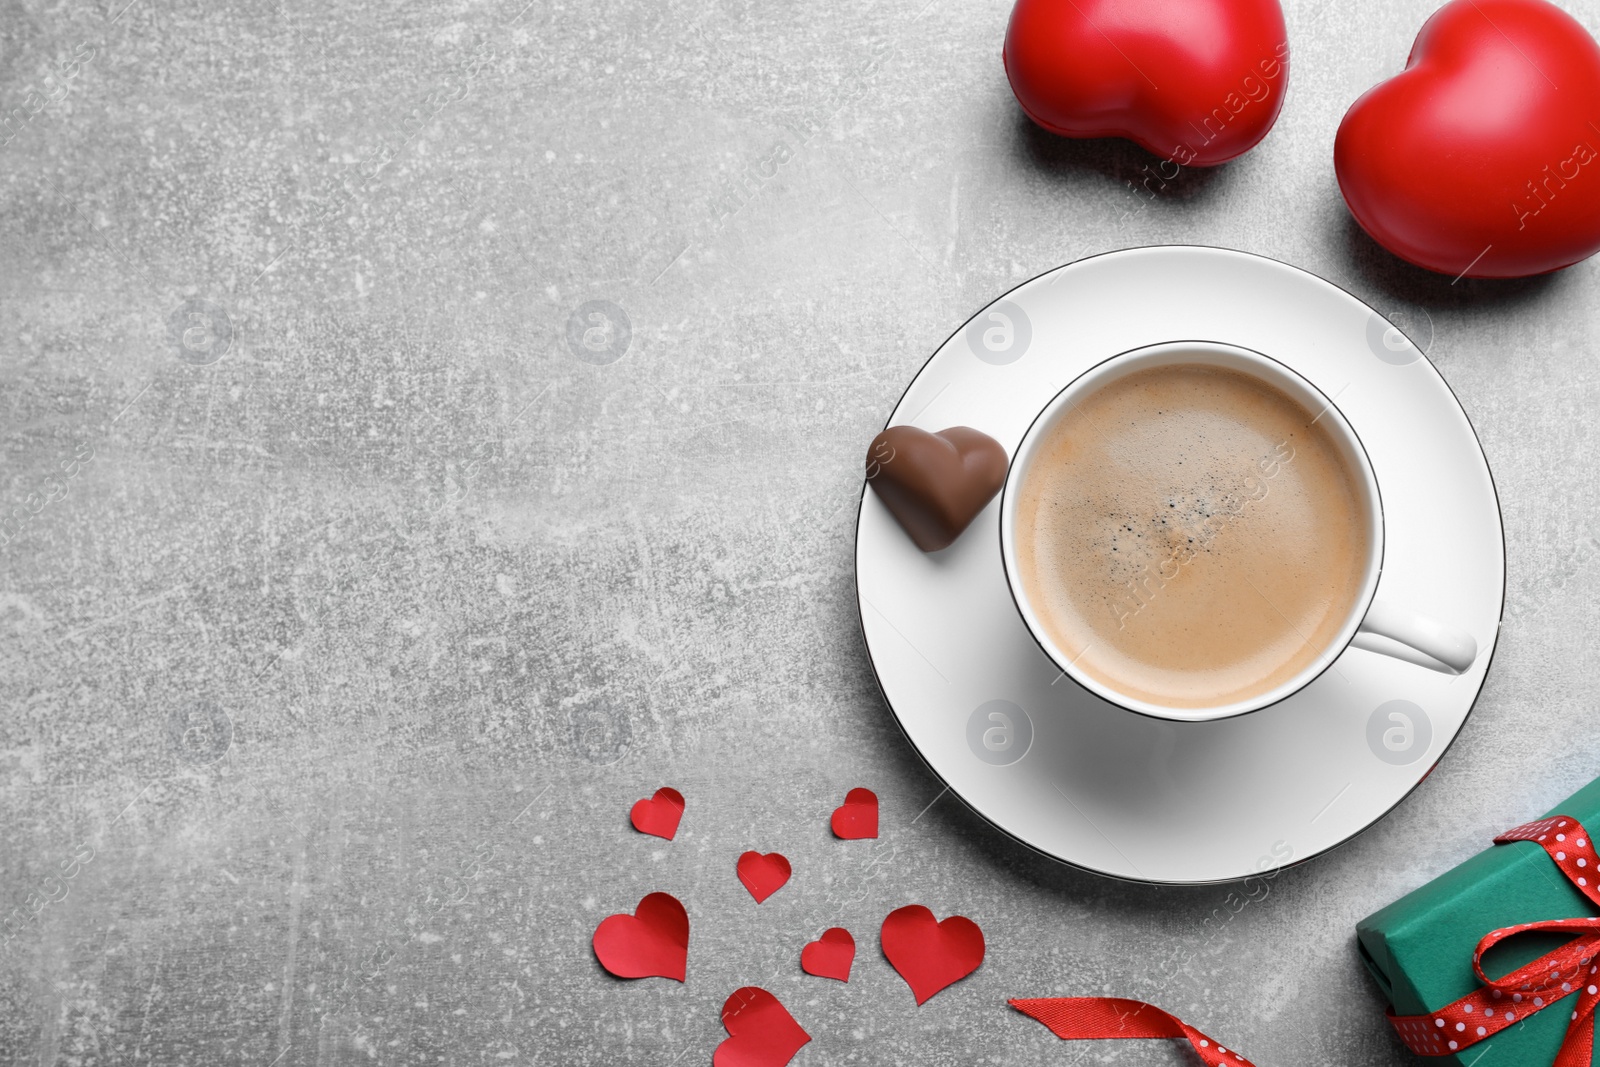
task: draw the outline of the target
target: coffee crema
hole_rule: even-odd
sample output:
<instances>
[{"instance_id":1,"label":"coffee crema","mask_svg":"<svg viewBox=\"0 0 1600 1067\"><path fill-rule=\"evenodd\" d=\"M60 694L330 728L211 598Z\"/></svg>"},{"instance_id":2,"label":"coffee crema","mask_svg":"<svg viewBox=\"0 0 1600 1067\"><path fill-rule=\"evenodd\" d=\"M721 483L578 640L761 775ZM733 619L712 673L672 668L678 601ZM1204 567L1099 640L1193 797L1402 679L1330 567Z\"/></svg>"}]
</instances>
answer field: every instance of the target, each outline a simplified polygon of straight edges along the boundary
<instances>
[{"instance_id":1,"label":"coffee crema","mask_svg":"<svg viewBox=\"0 0 1600 1067\"><path fill-rule=\"evenodd\" d=\"M1296 677L1327 649L1347 623L1363 590L1370 546L1370 521L1360 475L1313 411L1261 378L1212 365L1182 363L1129 372L1079 400L1046 432L1020 486L1016 518L1016 557L1021 583L1044 629L1077 669L1114 691L1154 704L1175 707L1214 707L1253 699Z\"/></svg>"}]
</instances>

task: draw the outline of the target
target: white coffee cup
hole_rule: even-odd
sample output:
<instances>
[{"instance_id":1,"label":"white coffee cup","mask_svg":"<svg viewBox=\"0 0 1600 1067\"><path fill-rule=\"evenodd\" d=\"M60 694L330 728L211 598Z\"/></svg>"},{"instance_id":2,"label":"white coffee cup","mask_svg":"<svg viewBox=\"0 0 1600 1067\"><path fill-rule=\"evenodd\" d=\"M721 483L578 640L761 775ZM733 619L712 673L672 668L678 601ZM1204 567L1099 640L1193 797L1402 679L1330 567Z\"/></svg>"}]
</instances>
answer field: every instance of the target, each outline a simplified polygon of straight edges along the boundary
<instances>
[{"instance_id":1,"label":"white coffee cup","mask_svg":"<svg viewBox=\"0 0 1600 1067\"><path fill-rule=\"evenodd\" d=\"M1384 557L1384 527L1381 495L1368 455L1347 420L1330 399L1287 366L1261 353L1217 342L1186 340L1151 346L1119 354L1092 367L1060 391L1036 417L1011 460L1002 495L1000 519L1001 552L1010 592L1032 637L1063 672L1080 685L1115 705L1149 716L1178 721L1205 721L1240 715L1280 702L1308 685L1332 665L1359 634L1378 635L1402 647L1363 643L1364 648L1454 673L1466 671L1477 658L1477 643L1471 635L1400 605L1374 599ZM1353 473L1368 519L1368 553L1359 592L1341 629L1303 670L1273 689L1251 698L1213 706L1169 707L1121 692L1075 667L1074 659L1055 643L1022 582L1017 557L1017 533L1020 487L1043 443L1060 420L1073 417L1075 407L1089 395L1128 374L1163 366L1200 363L1241 372L1263 381L1313 411Z\"/></svg>"}]
</instances>

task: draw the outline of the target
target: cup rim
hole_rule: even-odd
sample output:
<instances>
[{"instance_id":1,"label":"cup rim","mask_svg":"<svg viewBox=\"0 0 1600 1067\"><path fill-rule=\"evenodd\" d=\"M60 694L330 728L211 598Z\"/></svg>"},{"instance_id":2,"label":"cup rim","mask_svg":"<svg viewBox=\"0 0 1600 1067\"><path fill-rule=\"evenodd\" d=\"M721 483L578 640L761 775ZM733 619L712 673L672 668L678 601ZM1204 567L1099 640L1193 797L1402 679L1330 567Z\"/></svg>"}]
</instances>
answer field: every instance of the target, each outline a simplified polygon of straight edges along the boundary
<instances>
[{"instance_id":1,"label":"cup rim","mask_svg":"<svg viewBox=\"0 0 1600 1067\"><path fill-rule=\"evenodd\" d=\"M1246 346L1207 339L1182 339L1143 345L1108 356L1085 369L1054 394L1032 419L1013 453L1002 489L999 523L1000 553L1008 591L1030 637L1067 678L1114 706L1163 721L1202 722L1231 718L1268 708L1294 696L1330 669L1353 641L1375 597L1386 551L1383 500L1371 459L1359 435L1332 398L1281 360ZM1018 488L1046 429L1054 426L1064 407L1090 386L1098 388L1138 367L1115 374L1114 364L1184 352L1222 354L1266 370L1320 400L1324 408L1315 421L1326 419L1337 426L1357 467L1358 478L1368 497L1369 550L1361 588L1339 633L1307 667L1280 685L1250 699L1203 707L1170 707L1124 694L1074 668L1074 660L1057 647L1028 601L1015 557Z\"/></svg>"}]
</instances>

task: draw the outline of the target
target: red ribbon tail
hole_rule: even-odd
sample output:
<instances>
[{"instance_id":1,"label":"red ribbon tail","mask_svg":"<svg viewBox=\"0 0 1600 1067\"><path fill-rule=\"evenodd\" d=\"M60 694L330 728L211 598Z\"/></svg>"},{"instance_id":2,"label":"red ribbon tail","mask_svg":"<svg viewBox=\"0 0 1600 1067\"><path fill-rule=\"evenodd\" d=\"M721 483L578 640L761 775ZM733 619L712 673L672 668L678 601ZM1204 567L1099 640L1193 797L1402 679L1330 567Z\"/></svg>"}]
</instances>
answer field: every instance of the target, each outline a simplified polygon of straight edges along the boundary
<instances>
[{"instance_id":1,"label":"red ribbon tail","mask_svg":"<svg viewBox=\"0 0 1600 1067\"><path fill-rule=\"evenodd\" d=\"M1591 1067L1594 1039L1594 1013L1590 1013L1572 1021L1564 1041L1554 1062L1552 1067Z\"/></svg>"},{"instance_id":2,"label":"red ribbon tail","mask_svg":"<svg viewBox=\"0 0 1600 1067\"><path fill-rule=\"evenodd\" d=\"M1148 1003L1122 998L1038 998L1009 1000L1009 1005L1040 1022L1062 1040L1138 1038L1170 1038L1187 1040L1207 1067L1252 1067L1249 1061L1235 1051L1227 1049L1176 1017Z\"/></svg>"}]
</instances>

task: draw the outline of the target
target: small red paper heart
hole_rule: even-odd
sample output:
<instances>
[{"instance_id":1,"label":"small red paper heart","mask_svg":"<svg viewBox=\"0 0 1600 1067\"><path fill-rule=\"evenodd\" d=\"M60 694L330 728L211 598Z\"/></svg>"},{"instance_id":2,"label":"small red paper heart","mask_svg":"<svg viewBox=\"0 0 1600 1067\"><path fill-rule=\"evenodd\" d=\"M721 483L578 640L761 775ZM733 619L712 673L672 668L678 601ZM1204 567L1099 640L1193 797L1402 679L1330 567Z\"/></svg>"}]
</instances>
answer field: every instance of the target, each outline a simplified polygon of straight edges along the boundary
<instances>
[{"instance_id":1,"label":"small red paper heart","mask_svg":"<svg viewBox=\"0 0 1600 1067\"><path fill-rule=\"evenodd\" d=\"M878 834L879 808L877 795L868 789L858 787L850 790L845 799L845 803L833 812L830 822L833 833L840 839L852 840L877 838Z\"/></svg>"},{"instance_id":2,"label":"small red paper heart","mask_svg":"<svg viewBox=\"0 0 1600 1067\"><path fill-rule=\"evenodd\" d=\"M633 915L618 914L607 917L597 926L592 943L597 959L608 972L620 978L664 977L684 982L689 938L689 921L683 904L670 894L656 891L642 898Z\"/></svg>"},{"instance_id":3,"label":"small red paper heart","mask_svg":"<svg viewBox=\"0 0 1600 1067\"><path fill-rule=\"evenodd\" d=\"M784 1067L811 1038L774 995L758 987L748 986L736 990L726 1001L722 1010L722 1022L730 1036L716 1048L713 1059L713 1067Z\"/></svg>"},{"instance_id":4,"label":"small red paper heart","mask_svg":"<svg viewBox=\"0 0 1600 1067\"><path fill-rule=\"evenodd\" d=\"M938 923L929 909L921 905L908 905L892 912L884 921L880 935L883 954L910 987L919 1006L943 989L975 971L985 957L985 943L981 929L971 920L961 916L952 916Z\"/></svg>"},{"instance_id":5,"label":"small red paper heart","mask_svg":"<svg viewBox=\"0 0 1600 1067\"><path fill-rule=\"evenodd\" d=\"M763 902L785 884L790 878L792 871L789 861L778 852L763 854L753 851L747 851L738 858L736 868L738 877L758 903Z\"/></svg>"},{"instance_id":6,"label":"small red paper heart","mask_svg":"<svg viewBox=\"0 0 1600 1067\"><path fill-rule=\"evenodd\" d=\"M652 797L639 800L633 806L630 813L630 819L634 828L640 832L669 840L674 838L685 808L684 796L677 790L667 786L657 790Z\"/></svg>"},{"instance_id":7,"label":"small red paper heart","mask_svg":"<svg viewBox=\"0 0 1600 1067\"><path fill-rule=\"evenodd\" d=\"M853 936L845 928L835 927L824 931L819 939L804 946L801 955L801 966L805 972L815 976L848 982L856 948Z\"/></svg>"}]
</instances>

